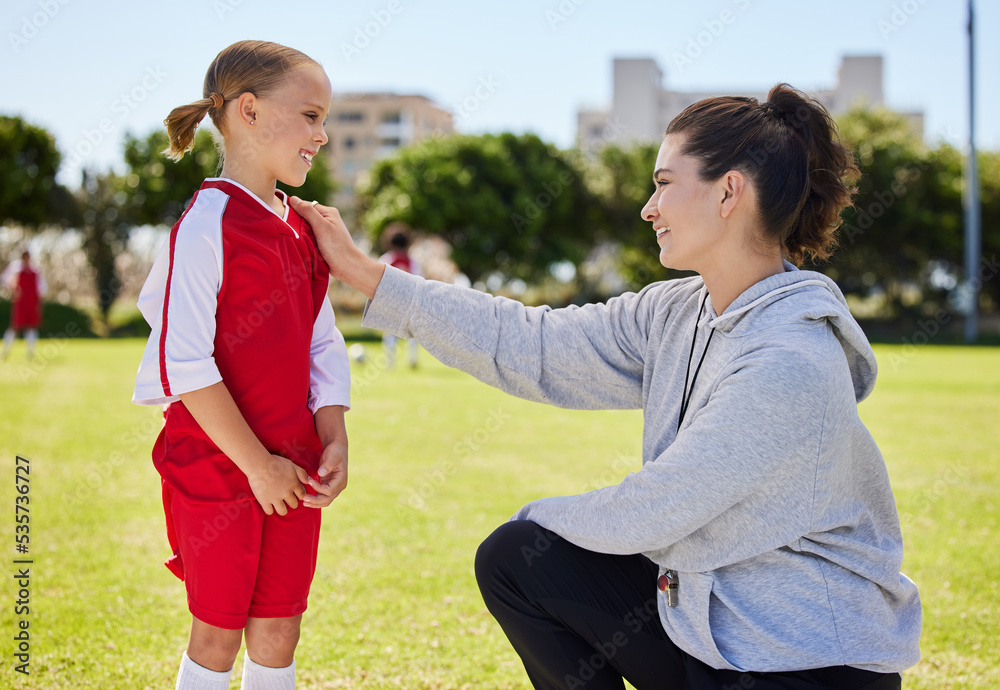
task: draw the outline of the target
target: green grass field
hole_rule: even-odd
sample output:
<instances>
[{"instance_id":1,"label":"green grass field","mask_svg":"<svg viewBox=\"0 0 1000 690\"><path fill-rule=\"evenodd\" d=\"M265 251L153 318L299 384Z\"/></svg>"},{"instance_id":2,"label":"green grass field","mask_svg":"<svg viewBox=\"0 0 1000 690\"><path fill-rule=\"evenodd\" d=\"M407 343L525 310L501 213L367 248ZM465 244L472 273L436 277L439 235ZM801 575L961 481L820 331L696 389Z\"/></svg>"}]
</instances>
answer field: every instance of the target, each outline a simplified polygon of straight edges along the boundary
<instances>
[{"instance_id":1,"label":"green grass field","mask_svg":"<svg viewBox=\"0 0 1000 690\"><path fill-rule=\"evenodd\" d=\"M569 412L512 399L424 356L419 369L380 370L376 363L354 369L354 408L350 414L351 478L349 490L325 512L319 564L297 656L300 688L527 688L520 663L482 603L471 569L477 544L522 504L540 496L579 492L615 482L640 465L640 412ZM129 401L142 341L42 341L34 366L25 365L23 344L0 369L0 461L6 517L0 520L0 538L6 558L0 626L0 687L137 689L172 687L190 623L182 585L161 564L167 554L158 478L148 457L161 420L159 409L134 407ZM920 586L924 604L923 661L904 675L904 688L1000 688L997 639L1000 634L998 516L1000 500L1000 349L877 347L882 370L876 391L860 410L884 453L893 481L907 545L904 569ZM30 458L30 678L15 672L16 596L14 552L15 453ZM239 661L231 687L239 687Z\"/></svg>"}]
</instances>

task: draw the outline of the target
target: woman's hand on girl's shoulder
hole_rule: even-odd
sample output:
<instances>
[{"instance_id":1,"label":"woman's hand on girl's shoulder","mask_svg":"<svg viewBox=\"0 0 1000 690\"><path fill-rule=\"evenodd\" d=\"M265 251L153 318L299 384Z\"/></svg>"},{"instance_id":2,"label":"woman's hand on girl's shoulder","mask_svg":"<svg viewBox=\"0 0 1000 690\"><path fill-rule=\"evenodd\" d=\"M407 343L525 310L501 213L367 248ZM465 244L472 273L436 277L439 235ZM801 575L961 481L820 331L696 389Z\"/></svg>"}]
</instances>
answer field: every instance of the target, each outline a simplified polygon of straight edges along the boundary
<instances>
[{"instance_id":1,"label":"woman's hand on girl's shoulder","mask_svg":"<svg viewBox=\"0 0 1000 690\"><path fill-rule=\"evenodd\" d=\"M319 205L316 201L306 202L296 196L291 196L290 201L295 211L312 227L318 248L330 269L331 277L350 285L364 294L371 300L384 272L384 265L367 256L357 248L337 208Z\"/></svg>"},{"instance_id":2,"label":"woman's hand on girl's shoulder","mask_svg":"<svg viewBox=\"0 0 1000 690\"><path fill-rule=\"evenodd\" d=\"M297 213L310 224L316 238L317 246L333 272L335 271L335 264L342 263L344 258L349 256L351 252L359 252L337 208L324 206L315 201L309 202L303 200L296 196L291 196L290 202Z\"/></svg>"}]
</instances>

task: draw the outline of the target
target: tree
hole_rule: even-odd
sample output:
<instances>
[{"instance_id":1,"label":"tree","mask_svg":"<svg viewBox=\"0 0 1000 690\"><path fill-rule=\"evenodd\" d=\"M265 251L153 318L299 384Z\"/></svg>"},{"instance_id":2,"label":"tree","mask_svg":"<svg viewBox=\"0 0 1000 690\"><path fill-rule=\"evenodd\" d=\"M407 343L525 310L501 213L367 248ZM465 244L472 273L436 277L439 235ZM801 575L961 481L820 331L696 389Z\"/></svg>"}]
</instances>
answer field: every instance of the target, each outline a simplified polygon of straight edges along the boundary
<instances>
[{"instance_id":1,"label":"tree","mask_svg":"<svg viewBox=\"0 0 1000 690\"><path fill-rule=\"evenodd\" d=\"M581 173L562 153L533 134L517 135L505 133L499 135L453 136L426 140L376 164L359 188L362 224L375 239L391 221L401 221L423 232L439 235L452 246L452 259L471 280L478 281L496 272L505 278L536 282L546 277L552 265L566 260L577 266L593 245L597 201L583 183Z\"/></svg>"},{"instance_id":2,"label":"tree","mask_svg":"<svg viewBox=\"0 0 1000 690\"><path fill-rule=\"evenodd\" d=\"M65 224L71 220L74 209L70 193L54 180L62 159L52 135L42 128L29 124L19 117L0 116L0 225L11 221L30 227L36 227L46 224Z\"/></svg>"},{"instance_id":3,"label":"tree","mask_svg":"<svg viewBox=\"0 0 1000 690\"><path fill-rule=\"evenodd\" d=\"M996 310L1000 304L1000 274L997 267L1000 260L1000 152L984 152L979 155L979 173L981 185L981 217L983 266L986 272L990 274L981 286L981 299L987 303L983 307Z\"/></svg>"},{"instance_id":4,"label":"tree","mask_svg":"<svg viewBox=\"0 0 1000 690\"><path fill-rule=\"evenodd\" d=\"M929 151L903 116L883 108L867 109L858 108L840 117L838 123L844 139L856 152L861 175L853 205L843 212L843 224L838 234L840 246L827 265L818 266L838 282L845 293L867 294L877 287L885 291L888 315L898 315L910 310L904 295L908 286L915 286L923 292L923 308L937 308L933 287L928 284L928 268L933 261L955 262L961 251L961 161L955 150L945 146Z\"/></svg>"},{"instance_id":5,"label":"tree","mask_svg":"<svg viewBox=\"0 0 1000 690\"><path fill-rule=\"evenodd\" d=\"M113 173L98 174L85 170L77 198L82 211L83 248L89 262L95 270L95 285L98 296L98 306L106 324L110 307L120 292L122 284L115 265L115 259L126 248L131 225L119 210L125 205L125 194L121 191L122 181Z\"/></svg>"},{"instance_id":6,"label":"tree","mask_svg":"<svg viewBox=\"0 0 1000 690\"><path fill-rule=\"evenodd\" d=\"M205 179L216 175L218 171L219 157L210 133L200 129L196 134L193 148L179 161L172 161L163 154L168 145L166 131L156 130L140 140L128 133L125 138L124 153L127 173L117 181L125 200L124 209L126 218L134 225L157 225L172 226L179 218L191 197Z\"/></svg>"},{"instance_id":7,"label":"tree","mask_svg":"<svg viewBox=\"0 0 1000 690\"><path fill-rule=\"evenodd\" d=\"M626 148L614 145L605 145L585 164L588 187L600 199L600 240L620 245L618 267L629 289L640 289L654 280L662 280L688 274L665 269L659 262L659 250L651 224L641 218L641 211L652 193L652 178L658 147L657 143L635 143Z\"/></svg>"}]
</instances>

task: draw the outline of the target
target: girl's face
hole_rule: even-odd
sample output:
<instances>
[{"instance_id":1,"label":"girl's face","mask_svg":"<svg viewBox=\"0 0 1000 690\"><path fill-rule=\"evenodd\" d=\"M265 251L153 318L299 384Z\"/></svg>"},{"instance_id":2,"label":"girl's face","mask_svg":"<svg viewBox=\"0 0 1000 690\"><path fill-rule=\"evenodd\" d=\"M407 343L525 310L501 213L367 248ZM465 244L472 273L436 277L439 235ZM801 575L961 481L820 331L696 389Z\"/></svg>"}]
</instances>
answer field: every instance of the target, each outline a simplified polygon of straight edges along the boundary
<instances>
[{"instance_id":1,"label":"girl's face","mask_svg":"<svg viewBox=\"0 0 1000 690\"><path fill-rule=\"evenodd\" d=\"M660 250L659 259L663 266L671 269L700 271L710 259L721 235L718 186L711 182L704 182L699 177L699 164L696 158L681 153L684 143L682 134L670 134L665 137L658 152L653 172L654 192L641 211L644 220L650 221Z\"/></svg>"},{"instance_id":2,"label":"girl's face","mask_svg":"<svg viewBox=\"0 0 1000 690\"><path fill-rule=\"evenodd\" d=\"M321 67L309 66L291 72L283 85L257 101L255 146L259 161L270 177L295 187L302 185L312 165L312 158L328 140L324 127L332 96L330 81Z\"/></svg>"}]
</instances>

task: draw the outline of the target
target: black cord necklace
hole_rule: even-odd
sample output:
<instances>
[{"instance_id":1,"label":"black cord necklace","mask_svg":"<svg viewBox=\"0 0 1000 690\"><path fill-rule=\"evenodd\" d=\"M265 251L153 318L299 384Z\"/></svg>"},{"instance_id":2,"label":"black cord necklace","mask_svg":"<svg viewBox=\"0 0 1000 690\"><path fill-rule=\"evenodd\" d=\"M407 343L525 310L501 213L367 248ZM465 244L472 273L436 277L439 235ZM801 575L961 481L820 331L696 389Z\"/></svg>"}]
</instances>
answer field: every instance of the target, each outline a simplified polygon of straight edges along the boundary
<instances>
[{"instance_id":1,"label":"black cord necklace","mask_svg":"<svg viewBox=\"0 0 1000 690\"><path fill-rule=\"evenodd\" d=\"M694 353L698 330L698 325L704 310L708 295L706 289L706 294L701 303L692 338L691 347L687 364L683 395L678 421L677 429L678 433L688 407L695 383L715 331L714 327L711 329L699 362L691 379L691 387L689 392L688 385L688 378L690 374L690 366Z\"/></svg>"}]
</instances>

